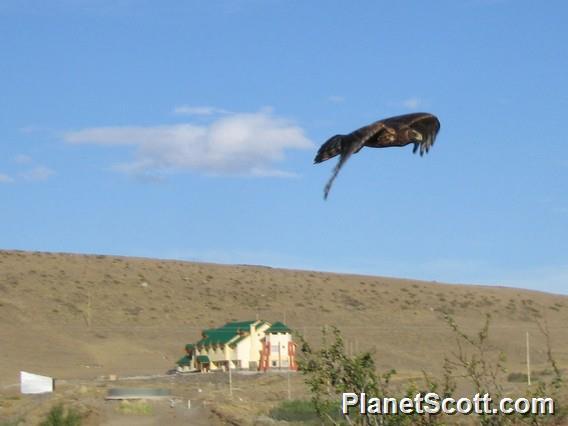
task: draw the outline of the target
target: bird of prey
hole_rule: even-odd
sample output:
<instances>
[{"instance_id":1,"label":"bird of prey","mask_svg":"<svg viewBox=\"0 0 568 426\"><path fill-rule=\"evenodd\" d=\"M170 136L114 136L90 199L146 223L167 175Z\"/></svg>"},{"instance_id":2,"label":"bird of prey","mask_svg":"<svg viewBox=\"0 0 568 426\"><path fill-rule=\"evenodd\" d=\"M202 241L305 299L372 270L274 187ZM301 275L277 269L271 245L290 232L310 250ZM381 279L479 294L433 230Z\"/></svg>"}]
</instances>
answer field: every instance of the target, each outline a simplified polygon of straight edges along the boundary
<instances>
[{"instance_id":1,"label":"bird of prey","mask_svg":"<svg viewBox=\"0 0 568 426\"><path fill-rule=\"evenodd\" d=\"M334 169L331 177L324 188L324 199L327 199L331 186L339 171L352 154L359 152L364 146L373 148L400 147L413 143L413 154L419 150L421 156L429 151L434 142L440 127L440 122L435 115L428 113L413 113L392 117L377 121L345 135L335 135L328 140L320 147L314 160L314 164L320 163L336 156L340 155L339 161Z\"/></svg>"}]
</instances>

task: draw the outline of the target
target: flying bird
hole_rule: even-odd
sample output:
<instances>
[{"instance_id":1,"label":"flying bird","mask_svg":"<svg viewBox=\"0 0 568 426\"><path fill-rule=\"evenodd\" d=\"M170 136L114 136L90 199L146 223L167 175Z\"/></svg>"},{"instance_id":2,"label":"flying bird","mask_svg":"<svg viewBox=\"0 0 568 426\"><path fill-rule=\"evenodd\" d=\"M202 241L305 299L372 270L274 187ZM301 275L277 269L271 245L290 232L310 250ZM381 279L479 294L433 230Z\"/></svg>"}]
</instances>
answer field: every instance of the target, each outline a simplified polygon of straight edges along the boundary
<instances>
[{"instance_id":1,"label":"flying bird","mask_svg":"<svg viewBox=\"0 0 568 426\"><path fill-rule=\"evenodd\" d=\"M324 199L327 199L331 187L339 171L352 154L357 153L365 146L373 148L400 147L414 143L413 154L419 150L421 156L429 151L440 129L440 122L435 115L428 113L412 113L383 119L344 135L335 135L328 140L320 147L314 160L314 164L320 163L336 156L340 155L339 161L335 167L331 176L324 189Z\"/></svg>"}]
</instances>

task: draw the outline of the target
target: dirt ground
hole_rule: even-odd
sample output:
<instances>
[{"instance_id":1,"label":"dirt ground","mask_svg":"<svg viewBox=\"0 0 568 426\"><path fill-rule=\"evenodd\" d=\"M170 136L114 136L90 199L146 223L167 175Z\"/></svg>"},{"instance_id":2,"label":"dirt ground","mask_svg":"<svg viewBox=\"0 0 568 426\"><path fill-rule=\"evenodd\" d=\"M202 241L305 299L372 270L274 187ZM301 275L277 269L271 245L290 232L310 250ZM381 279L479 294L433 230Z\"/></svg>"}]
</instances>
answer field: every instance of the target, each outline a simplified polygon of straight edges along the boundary
<instances>
[{"instance_id":1,"label":"dirt ground","mask_svg":"<svg viewBox=\"0 0 568 426\"><path fill-rule=\"evenodd\" d=\"M53 394L37 395L21 395L18 388L4 389L0 397L0 419L5 422L13 422L22 426L35 425L45 418L51 408L62 402L66 408L72 408L84 415L84 425L116 426L121 425L193 425L252 424L257 423L268 413L269 409L288 397L299 398L306 398L307 394L301 377L296 373L290 373L289 378L285 373L263 374L233 374L233 387L229 387L227 373L196 373L185 375L174 375L160 378L128 380L81 380L56 382L56 388ZM122 401L105 399L110 388L165 388L171 390L171 397L158 400L136 400Z\"/></svg>"}]
</instances>

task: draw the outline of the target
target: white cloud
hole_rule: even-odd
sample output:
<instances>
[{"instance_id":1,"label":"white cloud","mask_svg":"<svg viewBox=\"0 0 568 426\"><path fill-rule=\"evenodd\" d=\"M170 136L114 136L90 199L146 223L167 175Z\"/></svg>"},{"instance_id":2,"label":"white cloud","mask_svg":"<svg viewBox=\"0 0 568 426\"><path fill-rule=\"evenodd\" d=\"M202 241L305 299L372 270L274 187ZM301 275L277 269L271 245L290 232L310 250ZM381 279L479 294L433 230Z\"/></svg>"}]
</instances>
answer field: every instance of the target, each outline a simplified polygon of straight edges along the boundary
<instances>
[{"instance_id":1,"label":"white cloud","mask_svg":"<svg viewBox=\"0 0 568 426\"><path fill-rule=\"evenodd\" d=\"M50 177L56 173L52 170L44 166L37 166L25 172L20 173L20 176L24 179L30 181L44 181L50 178Z\"/></svg>"},{"instance_id":2,"label":"white cloud","mask_svg":"<svg viewBox=\"0 0 568 426\"><path fill-rule=\"evenodd\" d=\"M336 103L336 104L344 102L344 97L336 95L332 95L327 97L328 101L332 103Z\"/></svg>"},{"instance_id":3,"label":"white cloud","mask_svg":"<svg viewBox=\"0 0 568 426\"><path fill-rule=\"evenodd\" d=\"M44 130L40 127L34 125L30 125L28 126L22 127L18 130L21 130L19 131L25 134L29 134L37 132L40 132Z\"/></svg>"},{"instance_id":4,"label":"white cloud","mask_svg":"<svg viewBox=\"0 0 568 426\"><path fill-rule=\"evenodd\" d=\"M0 184L5 183L11 183L15 180L12 178L8 175L0 173Z\"/></svg>"},{"instance_id":5,"label":"white cloud","mask_svg":"<svg viewBox=\"0 0 568 426\"><path fill-rule=\"evenodd\" d=\"M14 162L18 164L29 164L33 162L33 159L29 156L24 154L20 154L14 157Z\"/></svg>"},{"instance_id":6,"label":"white cloud","mask_svg":"<svg viewBox=\"0 0 568 426\"><path fill-rule=\"evenodd\" d=\"M177 107L173 109L174 114L181 115L187 115L206 116L222 114L229 114L230 111L223 109L210 106L193 106L183 105Z\"/></svg>"},{"instance_id":7,"label":"white cloud","mask_svg":"<svg viewBox=\"0 0 568 426\"><path fill-rule=\"evenodd\" d=\"M423 104L422 100L416 97L412 97L405 100L401 102L402 106L408 109L415 109Z\"/></svg>"},{"instance_id":8,"label":"white cloud","mask_svg":"<svg viewBox=\"0 0 568 426\"><path fill-rule=\"evenodd\" d=\"M115 170L131 174L138 174L150 171L170 171L189 170L212 174L246 175L257 176L290 176L290 173L273 168L274 163L282 161L286 150L297 149L312 149L313 145L301 128L284 119L273 116L267 109L257 113L241 113L220 118L207 125L183 124L143 127L136 126L91 128L65 133L64 140L70 143L81 144L92 144L112 146L119 145L133 146L135 148L133 161L113 166Z\"/></svg>"}]
</instances>

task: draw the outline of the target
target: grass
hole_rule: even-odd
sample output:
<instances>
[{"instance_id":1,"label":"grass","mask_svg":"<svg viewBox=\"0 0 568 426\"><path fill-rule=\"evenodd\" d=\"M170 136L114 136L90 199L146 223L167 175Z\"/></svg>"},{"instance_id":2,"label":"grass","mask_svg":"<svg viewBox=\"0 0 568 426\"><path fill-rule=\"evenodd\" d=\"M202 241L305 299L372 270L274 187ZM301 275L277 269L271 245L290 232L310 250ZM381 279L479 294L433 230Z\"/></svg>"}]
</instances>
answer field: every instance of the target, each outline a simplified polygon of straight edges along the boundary
<instances>
[{"instance_id":1,"label":"grass","mask_svg":"<svg viewBox=\"0 0 568 426\"><path fill-rule=\"evenodd\" d=\"M507 381L513 383L526 383L528 380L528 376L526 373L518 372L510 372L507 377ZM544 369L542 370L538 370L531 372L531 377L532 381L538 381L551 376L555 373L549 369Z\"/></svg>"},{"instance_id":2,"label":"grass","mask_svg":"<svg viewBox=\"0 0 568 426\"><path fill-rule=\"evenodd\" d=\"M117 408L117 411L122 414L129 415L153 415L153 409L151 405L147 402L143 401L137 401L133 402L127 401L121 401Z\"/></svg>"},{"instance_id":3,"label":"grass","mask_svg":"<svg viewBox=\"0 0 568 426\"><path fill-rule=\"evenodd\" d=\"M23 424L24 420L20 418L16 419L7 421L0 421L0 426L19 426L22 422Z\"/></svg>"},{"instance_id":4,"label":"grass","mask_svg":"<svg viewBox=\"0 0 568 426\"><path fill-rule=\"evenodd\" d=\"M321 424L321 419L319 418L312 401L306 400L293 400L291 401L283 401L269 412L269 415L272 419L290 422L300 422L303 424ZM332 419L340 419L339 408L335 409L331 408L328 413Z\"/></svg>"}]
</instances>

